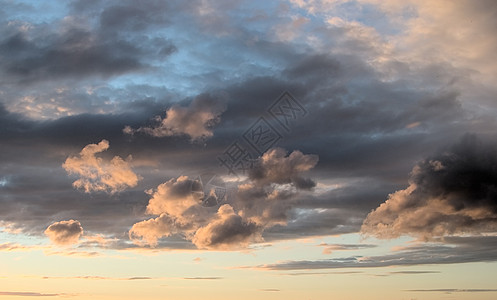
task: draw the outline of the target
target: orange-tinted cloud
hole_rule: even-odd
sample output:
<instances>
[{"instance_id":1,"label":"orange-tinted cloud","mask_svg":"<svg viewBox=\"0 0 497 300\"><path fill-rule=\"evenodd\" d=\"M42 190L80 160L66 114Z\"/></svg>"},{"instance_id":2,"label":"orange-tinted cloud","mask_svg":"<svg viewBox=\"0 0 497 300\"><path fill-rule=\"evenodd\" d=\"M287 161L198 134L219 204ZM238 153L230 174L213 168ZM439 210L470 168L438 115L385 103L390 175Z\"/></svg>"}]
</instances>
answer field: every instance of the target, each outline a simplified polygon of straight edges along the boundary
<instances>
[{"instance_id":1,"label":"orange-tinted cloud","mask_svg":"<svg viewBox=\"0 0 497 300\"><path fill-rule=\"evenodd\" d=\"M198 140L213 137L212 126L219 122L220 116L225 109L225 107L221 102L206 95L200 95L188 106L183 106L175 105L167 110L165 118L158 116L155 119L160 123L153 127L141 127L136 130L127 125L122 131L127 134L133 134L136 132L141 132L155 137L159 137L183 135L187 135L193 140Z\"/></svg>"},{"instance_id":2,"label":"orange-tinted cloud","mask_svg":"<svg viewBox=\"0 0 497 300\"><path fill-rule=\"evenodd\" d=\"M415 166L410 174L409 185L406 189L397 191L389 196L387 200L368 215L362 226L362 233L382 238L394 238L404 235L412 235L427 239L439 236L467 234L478 234L486 232L497 232L497 156L496 147L481 144L474 136L467 135L461 142L450 149L422 161Z\"/></svg>"},{"instance_id":3,"label":"orange-tinted cloud","mask_svg":"<svg viewBox=\"0 0 497 300\"><path fill-rule=\"evenodd\" d=\"M68 245L78 243L79 239L83 233L83 229L80 222L75 220L64 221L56 222L52 224L45 230L45 234L54 244L61 245Z\"/></svg>"},{"instance_id":4,"label":"orange-tinted cloud","mask_svg":"<svg viewBox=\"0 0 497 300\"><path fill-rule=\"evenodd\" d=\"M113 193L121 191L127 188L136 186L138 182L141 178L131 170L131 155L125 160L116 155L110 162L96 156L96 154L106 151L109 147L109 141L103 140L97 144L90 144L84 147L78 156L68 157L62 167L70 174L79 175L80 178L73 182L73 187L83 189L86 193L101 191Z\"/></svg>"},{"instance_id":5,"label":"orange-tinted cloud","mask_svg":"<svg viewBox=\"0 0 497 300\"><path fill-rule=\"evenodd\" d=\"M254 223L243 219L241 216L234 212L233 208L228 204L224 204L219 208L215 219L205 226L197 230L192 240L192 241L199 249L219 249L224 250L236 248L243 248L254 242L262 241L261 233L261 229Z\"/></svg>"}]
</instances>

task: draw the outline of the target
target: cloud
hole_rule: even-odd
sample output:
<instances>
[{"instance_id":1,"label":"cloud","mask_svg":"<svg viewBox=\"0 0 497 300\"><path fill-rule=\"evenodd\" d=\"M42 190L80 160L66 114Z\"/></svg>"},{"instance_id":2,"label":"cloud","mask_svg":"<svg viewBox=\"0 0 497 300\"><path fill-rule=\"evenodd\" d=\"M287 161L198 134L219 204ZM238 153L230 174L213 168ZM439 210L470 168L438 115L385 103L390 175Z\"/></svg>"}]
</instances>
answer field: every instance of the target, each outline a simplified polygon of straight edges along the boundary
<instances>
[{"instance_id":1,"label":"cloud","mask_svg":"<svg viewBox=\"0 0 497 300\"><path fill-rule=\"evenodd\" d=\"M223 279L223 277L186 277L182 279L191 280L216 280Z\"/></svg>"},{"instance_id":2,"label":"cloud","mask_svg":"<svg viewBox=\"0 0 497 300\"><path fill-rule=\"evenodd\" d=\"M127 125L122 131L127 134L132 134L136 132L141 132L156 137L161 137L183 135L189 136L193 140L199 140L209 138L213 136L212 127L220 121L220 116L226 109L220 100L211 97L210 95L205 94L197 97L191 102L189 106L184 106L174 105L166 111L166 116L163 118L159 116L155 118L158 124L152 127L141 127L135 130Z\"/></svg>"},{"instance_id":3,"label":"cloud","mask_svg":"<svg viewBox=\"0 0 497 300\"><path fill-rule=\"evenodd\" d=\"M250 244L254 242L262 241L260 228L254 223L245 221L241 216L235 213L232 207L228 204L224 204L219 208L215 219L205 226L198 229L193 237L192 241L199 249L219 249L224 250L237 248L241 249L246 247Z\"/></svg>"},{"instance_id":4,"label":"cloud","mask_svg":"<svg viewBox=\"0 0 497 300\"><path fill-rule=\"evenodd\" d=\"M4 251L8 252L13 251L15 252L20 251L30 251L38 249L45 249L45 247L35 246L29 245L29 246L16 243L4 243L0 244L0 251Z\"/></svg>"},{"instance_id":5,"label":"cloud","mask_svg":"<svg viewBox=\"0 0 497 300\"><path fill-rule=\"evenodd\" d=\"M163 213L167 213L172 216L181 218L183 213L187 211L191 207L199 204L199 199L195 199L195 194L192 192L199 183L198 181L190 179L186 176L181 176L176 179L172 179L159 185L155 191L147 191L150 193L151 197L147 206L147 213L157 215Z\"/></svg>"},{"instance_id":6,"label":"cloud","mask_svg":"<svg viewBox=\"0 0 497 300\"><path fill-rule=\"evenodd\" d=\"M396 271L392 272L388 272L388 274L397 275L397 274L406 275L426 274L429 274L442 273L439 271Z\"/></svg>"},{"instance_id":7,"label":"cloud","mask_svg":"<svg viewBox=\"0 0 497 300\"><path fill-rule=\"evenodd\" d=\"M497 292L497 289L414 289L412 290L406 290L404 291L411 292L441 292L449 294L452 293L472 293L491 292Z\"/></svg>"},{"instance_id":8,"label":"cloud","mask_svg":"<svg viewBox=\"0 0 497 300\"><path fill-rule=\"evenodd\" d=\"M285 226L288 218L288 213L295 202L301 188L309 189L312 185L302 186L302 181L315 183L311 180L302 178L301 173L313 168L317 162L317 155L306 155L296 150L288 156L284 149L271 149L255 162L259 167L256 175L251 175L248 179L234 187L233 195L227 200L228 204L221 205L215 213L212 208L202 206L202 200L193 191L198 190L199 181L183 176L168 181L159 185L157 189L148 191L151 197L146 208L146 213L158 216L134 224L129 232L129 237L135 244L157 246L160 238L178 234L190 241L198 248L203 249L234 250L245 248L252 243L263 241L262 235L265 230L276 225Z\"/></svg>"},{"instance_id":9,"label":"cloud","mask_svg":"<svg viewBox=\"0 0 497 300\"><path fill-rule=\"evenodd\" d=\"M410 235L426 238L437 236L468 234L478 234L497 231L497 156L496 147L481 143L475 136L466 135L460 142L449 149L420 162L414 167L410 175L409 186L390 195L387 201L370 213L365 220L361 230L363 234L371 235L381 238L394 238L404 235Z\"/></svg>"},{"instance_id":10,"label":"cloud","mask_svg":"<svg viewBox=\"0 0 497 300\"><path fill-rule=\"evenodd\" d=\"M142 280L148 280L161 279L163 278L148 277L144 276L130 277L114 277L94 276L80 276L60 277L48 276L44 276L40 279L49 280L72 279L93 280L112 280L121 281Z\"/></svg>"},{"instance_id":11,"label":"cloud","mask_svg":"<svg viewBox=\"0 0 497 300\"><path fill-rule=\"evenodd\" d=\"M142 245L148 244L155 247L159 238L169 236L173 234L180 233L184 235L188 238L201 226L205 223L209 213L207 209L201 206L201 199L197 198L193 192L195 186L200 183L196 180L189 179L187 176L181 176L176 179L174 178L166 182L159 185L155 191L151 190L147 191L151 196L146 209L146 213L160 216L142 221L134 224L129 232L130 237L134 243Z\"/></svg>"},{"instance_id":12,"label":"cloud","mask_svg":"<svg viewBox=\"0 0 497 300\"><path fill-rule=\"evenodd\" d=\"M166 214L161 214L159 217L146 220L136 223L133 225L129 232L129 236L133 243L140 245L144 245L157 246L158 240L160 238L169 236L173 233L177 232L176 228L174 224L174 220Z\"/></svg>"},{"instance_id":13,"label":"cloud","mask_svg":"<svg viewBox=\"0 0 497 300\"><path fill-rule=\"evenodd\" d=\"M80 222L75 220L64 221L56 222L50 225L44 232L47 237L55 244L60 245L67 245L79 243L79 239L83 233L83 228Z\"/></svg>"},{"instance_id":14,"label":"cloud","mask_svg":"<svg viewBox=\"0 0 497 300\"><path fill-rule=\"evenodd\" d=\"M194 5L171 2L145 1L137 8L132 0L113 2L80 1L69 4L69 9L55 10L42 23L35 13L4 7L5 16L16 16L19 20L5 20L2 25L0 74L3 80L0 115L2 146L2 174L9 179L1 191L3 195L0 217L26 233L41 234L55 214L58 220L78 219L85 224L85 230L118 238L110 247L130 247L122 233L143 219L149 198L140 191L178 176L177 169L196 175L206 169L219 171L216 157L246 130L284 90L290 91L309 113L297 122L278 144L283 148L319 155L319 163L307 173L297 174L299 178L311 177L317 185L313 190L297 189L294 176L277 177L290 183L275 183L263 176L258 182L249 180L229 205L247 222L253 222L264 228L263 235L266 241L312 236L358 232L365 216L392 192L403 188L413 163L464 132L490 132L496 126L493 110L466 112L474 101L464 103L465 83L473 81L476 75L423 55L413 63L410 56L402 57L391 54L421 49L452 55L482 53L477 51L445 51L453 46L445 39L458 31L444 24L438 28L450 31L444 36L422 37L424 30L412 32L421 35L419 40L436 41L436 48L429 42L420 47L398 47L390 44L411 21L423 21L423 14L412 18L410 8L402 25L379 28L395 34L387 39L374 33L376 21L363 23L362 10L341 16L343 22L333 25L325 21L349 5L326 6L304 25L295 27L294 42L273 37L278 28L297 20L301 10L281 14L276 6L264 7L264 15L226 3ZM114 145L106 152L94 154L106 162L114 156L133 154L133 170L144 177L139 187L120 192L118 205L104 193L94 193L91 197L73 190L69 181L60 164L72 153L77 154L84 145L100 141L105 137ZM205 127L213 134L205 148L188 141L191 137L186 133L165 138L152 138L142 131L131 137L121 133L126 124L131 129L160 127L167 109L192 111L193 95L216 94L226 92L226 110L215 127ZM205 226L216 214L215 208L194 213L194 205L187 216L205 216L200 220L192 217L193 227L178 230L168 229L169 237L157 240L157 247L182 248L193 246L186 236ZM456 28L479 32L467 22L459 22ZM474 98L490 97L496 93L482 89ZM340 181L323 193L320 187L331 181ZM489 19L473 17L473 24L483 25ZM453 24L451 7L442 15ZM49 52L62 54L59 62L48 56ZM442 5L436 7L430 17L445 9ZM161 114L161 120L155 123L148 118ZM259 19L237 18L252 13ZM11 73L16 66L26 72ZM179 55L164 57L176 49ZM389 24L388 15L379 22ZM160 224L170 226L163 217ZM356 23L346 18L361 18ZM122 59L122 66L112 63ZM222 33L223 39L212 39ZM60 65L73 60L74 64Z\"/></svg>"},{"instance_id":15,"label":"cloud","mask_svg":"<svg viewBox=\"0 0 497 300\"><path fill-rule=\"evenodd\" d=\"M49 293L29 292L14 292L4 291L0 291L0 296L17 296L36 297L57 297L61 296L62 297L74 296L76 295L61 293Z\"/></svg>"},{"instance_id":16,"label":"cloud","mask_svg":"<svg viewBox=\"0 0 497 300\"><path fill-rule=\"evenodd\" d=\"M109 77L139 71L149 68L152 61L157 60L162 60L177 50L176 46L163 37L156 34L147 34L146 29L152 26L166 26L168 15L165 10L165 6L154 1L144 1L139 9L131 2L123 2L118 5L100 6L93 11L79 8L75 9L76 3L68 4L74 8L68 15L45 22L21 22L17 20L5 24L2 32L4 37L0 41L0 53L5 59L0 65L0 70L10 77L10 83L14 78L20 83L35 83L43 81L74 79L79 79L91 77Z\"/></svg>"},{"instance_id":17,"label":"cloud","mask_svg":"<svg viewBox=\"0 0 497 300\"><path fill-rule=\"evenodd\" d=\"M87 193L98 191L113 193L122 191L129 187L136 186L141 177L135 174L131 168L131 155L125 160L116 155L112 160L107 161L94 155L106 151L109 147L109 141L103 140L97 144L89 144L83 148L78 156L68 157L62 167L70 174L75 174L81 177L72 183L74 187L83 189Z\"/></svg>"},{"instance_id":18,"label":"cloud","mask_svg":"<svg viewBox=\"0 0 497 300\"><path fill-rule=\"evenodd\" d=\"M321 260L307 260L285 261L253 267L243 267L246 268L253 268L267 270L307 270L330 269L357 268L375 268L382 267L451 264L474 262L489 262L497 260L497 255L494 248L497 244L497 237L493 236L480 237L447 237L443 239L439 239L432 243L418 243L410 245L406 247L395 249L395 251L383 255L367 256L354 256Z\"/></svg>"},{"instance_id":19,"label":"cloud","mask_svg":"<svg viewBox=\"0 0 497 300\"><path fill-rule=\"evenodd\" d=\"M21 32L13 33L0 41L0 53L10 58L0 65L4 72L15 78L19 78L20 82L29 82L45 80L52 78L61 78L65 76L78 77L93 75L110 76L138 70L145 67L138 58L140 51L134 44L121 40L104 40L90 31L75 26L71 28L61 30L62 33L50 35L40 30L39 35L33 37Z\"/></svg>"},{"instance_id":20,"label":"cloud","mask_svg":"<svg viewBox=\"0 0 497 300\"><path fill-rule=\"evenodd\" d=\"M265 152L249 171L249 178L259 185L263 185L272 183L281 184L292 184L299 189L310 189L315 186L315 182L309 179L306 179L300 176L300 174L313 168L318 162L318 155L305 155L299 151L293 151L288 157L286 150L279 148L269 149L266 153Z\"/></svg>"},{"instance_id":21,"label":"cloud","mask_svg":"<svg viewBox=\"0 0 497 300\"><path fill-rule=\"evenodd\" d=\"M334 252L334 251L353 250L357 250L371 248L377 247L377 245L367 244L331 244L323 243L318 245L319 246L324 247L323 252L323 254L330 254Z\"/></svg>"}]
</instances>

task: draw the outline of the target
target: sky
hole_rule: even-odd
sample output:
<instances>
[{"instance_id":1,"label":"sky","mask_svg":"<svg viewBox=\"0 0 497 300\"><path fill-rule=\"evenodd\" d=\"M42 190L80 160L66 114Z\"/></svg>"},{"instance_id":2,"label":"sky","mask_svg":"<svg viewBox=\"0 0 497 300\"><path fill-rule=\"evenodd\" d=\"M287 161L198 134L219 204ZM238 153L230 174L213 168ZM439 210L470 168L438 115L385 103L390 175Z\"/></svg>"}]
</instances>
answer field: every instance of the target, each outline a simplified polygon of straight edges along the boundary
<instances>
[{"instance_id":1,"label":"sky","mask_svg":"<svg viewBox=\"0 0 497 300\"><path fill-rule=\"evenodd\" d=\"M0 1L0 299L201 299L425 299L495 299L497 295L497 144L497 2L490 0L405 0L175 1L144 0Z\"/></svg>"}]
</instances>

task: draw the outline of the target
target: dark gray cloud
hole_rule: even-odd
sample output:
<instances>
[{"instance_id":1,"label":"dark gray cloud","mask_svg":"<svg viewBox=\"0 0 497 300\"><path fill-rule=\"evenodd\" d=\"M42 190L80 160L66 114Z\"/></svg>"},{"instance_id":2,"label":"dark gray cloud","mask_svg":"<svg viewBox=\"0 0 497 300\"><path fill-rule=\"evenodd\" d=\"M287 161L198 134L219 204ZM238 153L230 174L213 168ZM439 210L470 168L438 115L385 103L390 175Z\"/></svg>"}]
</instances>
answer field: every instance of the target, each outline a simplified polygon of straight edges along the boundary
<instances>
[{"instance_id":1,"label":"dark gray cloud","mask_svg":"<svg viewBox=\"0 0 497 300\"><path fill-rule=\"evenodd\" d=\"M350 36L345 28L314 28L316 36L324 38L325 46L311 49L300 42L276 39L261 29L292 18L283 14L261 13L258 19L240 18L243 5L220 3L144 1L137 7L133 1L75 1L69 4L68 19L52 19L42 22L32 17L28 25L9 17L8 11L36 12L35 8L3 5L0 54L5 58L0 65L1 86L0 131L2 150L0 154L1 204L0 218L27 233L39 236L55 220L77 219L85 225L85 231L119 239L111 247L132 248L127 233L133 225L143 220L150 197L143 192L186 174L193 178L206 171L227 175L227 170L220 166L217 157L255 121L262 116L268 119L283 136L277 145L291 153L319 156L319 163L304 176L283 168L274 176L267 173L268 165L258 164L248 179L259 182L241 190L231 205L236 213L244 210L243 222L233 215L233 224L246 226L226 226L225 233L240 232L252 238L260 234L267 241L312 236L358 232L367 213L380 205L392 191L404 188L409 171L418 160L427 157L443 145L450 144L465 131L482 133L487 140L496 124L494 118L482 118L467 112L461 101L460 87L449 82L459 82L468 75L455 67L440 63L418 68L404 62L393 63L388 71L372 66L370 58L378 50L374 41ZM104 139L112 145L102 156L103 160L133 155L134 171L144 177L136 186L116 195L86 195L72 189L72 181L61 167L62 163L88 145L98 143ZM226 110L216 126L208 129L214 135L203 144L191 143L188 136L171 135L158 139L143 134L125 135L121 131L127 124L132 128L154 128L154 117L174 108L194 106L197 97L211 98L223 94ZM267 109L284 91L290 91L308 111L307 116L296 121L288 133L268 115ZM193 248L191 242L180 234L175 233L158 241L157 248ZM202 217L201 227L207 226L207 220L216 215L217 208L188 212ZM263 220L267 226L263 232L249 225ZM345 41L340 52L328 51L340 41ZM145 76L133 84L134 75ZM479 205L492 206L483 200Z\"/></svg>"},{"instance_id":2,"label":"dark gray cloud","mask_svg":"<svg viewBox=\"0 0 497 300\"><path fill-rule=\"evenodd\" d=\"M495 232L497 228L497 154L495 145L482 144L475 136L466 135L459 143L418 163L410 174L409 185L407 189L398 191L390 195L388 200L368 215L362 228L362 232L382 238L391 238L403 235L410 235L426 237L460 234L479 234L485 232Z\"/></svg>"},{"instance_id":3,"label":"dark gray cloud","mask_svg":"<svg viewBox=\"0 0 497 300\"><path fill-rule=\"evenodd\" d=\"M256 268L267 270L277 270L281 271L290 270L306 270L329 269L358 268L371 268L401 266L431 265L444 264L452 264L474 262L487 262L496 260L497 256L493 250L497 242L497 237L453 237L440 240L436 243L428 244L417 244L405 247L384 255L370 256L353 256L340 258L320 260L316 260L286 261L278 263L258 266Z\"/></svg>"},{"instance_id":4,"label":"dark gray cloud","mask_svg":"<svg viewBox=\"0 0 497 300\"><path fill-rule=\"evenodd\" d=\"M138 8L132 3L123 3L118 5L106 7L94 14L84 14L84 10L76 11L62 20L51 23L30 24L29 29L25 31L22 27L10 26L7 20L4 28L9 28L4 33L4 37L0 42L0 54L3 58L0 68L10 83L19 82L23 84L56 79L71 78L81 78L92 76L108 77L150 68L150 62L154 59L162 59L178 50L171 41L162 36L150 36L140 31L144 30L151 24L165 26L167 13L165 13L164 6L154 1L147 1ZM97 23L91 21L95 14L99 16Z\"/></svg>"},{"instance_id":5,"label":"dark gray cloud","mask_svg":"<svg viewBox=\"0 0 497 300\"><path fill-rule=\"evenodd\" d=\"M20 82L29 82L37 80L46 80L52 77L58 77L71 76L78 77L92 75L111 76L139 69L146 66L137 59L140 51L136 46L124 41L93 41L97 38L90 32L78 29L71 29L59 36L53 37L36 37L33 41L19 32L7 38L0 43L0 53L7 58L1 66L5 73L12 76L11 78L19 78ZM52 44L46 47L47 38L53 38Z\"/></svg>"}]
</instances>

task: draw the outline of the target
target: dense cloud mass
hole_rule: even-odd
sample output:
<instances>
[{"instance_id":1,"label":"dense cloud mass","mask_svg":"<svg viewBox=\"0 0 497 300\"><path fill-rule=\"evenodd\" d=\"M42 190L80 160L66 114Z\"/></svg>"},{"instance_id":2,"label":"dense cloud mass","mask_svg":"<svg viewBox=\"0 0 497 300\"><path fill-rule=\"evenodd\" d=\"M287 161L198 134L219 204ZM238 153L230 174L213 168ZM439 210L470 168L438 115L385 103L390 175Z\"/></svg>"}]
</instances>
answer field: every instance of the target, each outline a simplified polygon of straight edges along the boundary
<instances>
[{"instance_id":1,"label":"dense cloud mass","mask_svg":"<svg viewBox=\"0 0 497 300\"><path fill-rule=\"evenodd\" d=\"M99 191L103 191L113 193L121 191L127 188L136 186L140 177L133 172L130 165L131 155L125 160L116 155L111 161L106 161L94 155L106 151L109 147L109 141L103 140L97 144L89 144L82 149L78 157L76 156L67 158L65 162L62 166L69 174L75 174L81 177L72 183L74 187L82 189L87 193Z\"/></svg>"},{"instance_id":2,"label":"dense cloud mass","mask_svg":"<svg viewBox=\"0 0 497 300\"><path fill-rule=\"evenodd\" d=\"M497 0L293 0L271 1L234 0L50 0L0 0L0 287L0 295L18 296L158 299L166 294L172 298L230 298L256 299L266 295L312 299L406 299L437 298L438 293L457 293L453 297L496 298L492 280L497 258Z\"/></svg>"},{"instance_id":3,"label":"dense cloud mass","mask_svg":"<svg viewBox=\"0 0 497 300\"><path fill-rule=\"evenodd\" d=\"M241 249L254 243L359 233L390 238L406 234L433 240L436 236L486 234L495 232L495 158L487 144L494 144L497 125L495 101L495 5L489 1L444 1L437 5L428 1L291 1L287 3L236 1L139 1L96 1L14 2L0 0L0 139L0 221L2 232L40 236L51 221L75 219L85 224L85 231L103 235L114 243L85 242L80 247L120 248L150 246L161 248ZM225 181L230 193L216 205L204 208L198 193L200 174L213 173ZM253 152L256 140L248 141L246 133L253 129L268 130L280 138L262 151ZM432 156L437 150L452 144L466 131L479 135L482 145L468 141ZM276 101L286 90L299 105ZM232 160L236 176L220 163L220 158ZM341 248L330 243L325 250L333 255ZM256 120L266 120L268 128L254 128ZM251 156L250 167L241 166L240 158ZM239 156L229 151L234 143L240 146ZM271 109L280 109L280 115L271 114Z\"/></svg>"},{"instance_id":4,"label":"dense cloud mass","mask_svg":"<svg viewBox=\"0 0 497 300\"><path fill-rule=\"evenodd\" d=\"M54 244L61 245L69 245L73 244L78 243L80 237L83 233L83 228L80 222L75 220L64 221L56 222L50 225L44 232Z\"/></svg>"},{"instance_id":5,"label":"dense cloud mass","mask_svg":"<svg viewBox=\"0 0 497 300\"><path fill-rule=\"evenodd\" d=\"M415 166L410 174L409 185L406 189L397 191L389 196L388 200L368 215L362 227L362 232L382 238L393 238L403 235L412 235L426 238L458 234L476 234L497 232L497 148L480 142L475 136L466 135L460 143L442 152L422 161Z\"/></svg>"}]
</instances>

